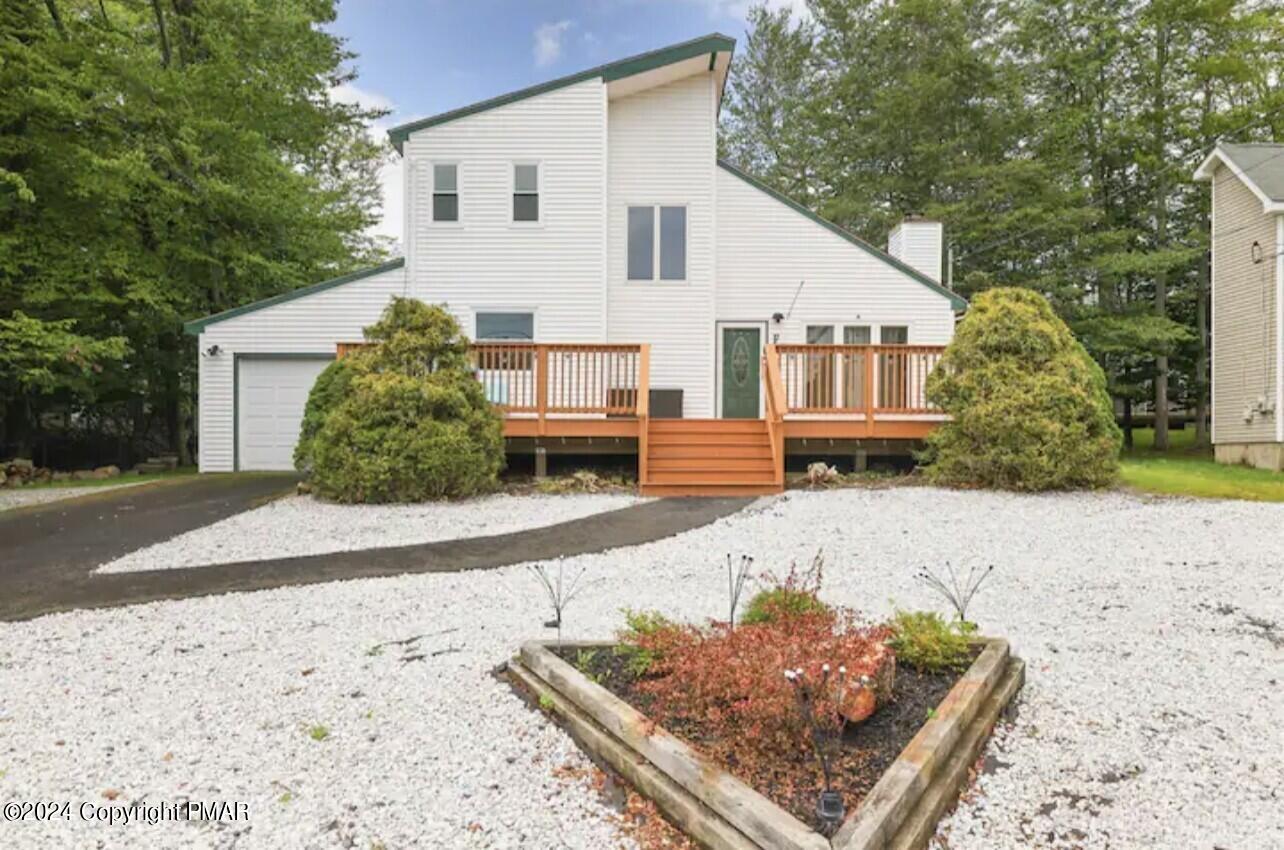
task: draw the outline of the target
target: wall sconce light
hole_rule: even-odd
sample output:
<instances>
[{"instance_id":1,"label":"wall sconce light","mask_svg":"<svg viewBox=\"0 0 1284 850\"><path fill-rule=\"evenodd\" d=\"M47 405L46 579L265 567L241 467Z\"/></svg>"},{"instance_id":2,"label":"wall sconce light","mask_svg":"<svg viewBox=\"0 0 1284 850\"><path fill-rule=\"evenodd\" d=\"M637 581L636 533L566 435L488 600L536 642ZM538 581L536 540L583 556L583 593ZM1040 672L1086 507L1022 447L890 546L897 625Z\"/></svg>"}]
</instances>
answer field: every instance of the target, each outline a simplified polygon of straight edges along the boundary
<instances>
[{"instance_id":1,"label":"wall sconce light","mask_svg":"<svg viewBox=\"0 0 1284 850\"><path fill-rule=\"evenodd\" d=\"M778 324L782 323L784 318L784 314L778 312L773 313L771 318L773 323Z\"/></svg>"},{"instance_id":2,"label":"wall sconce light","mask_svg":"<svg viewBox=\"0 0 1284 850\"><path fill-rule=\"evenodd\" d=\"M205 352L206 356L212 357L216 356L221 352L221 348L218 344L214 344L209 347Z\"/></svg>"},{"instance_id":3,"label":"wall sconce light","mask_svg":"<svg viewBox=\"0 0 1284 850\"><path fill-rule=\"evenodd\" d=\"M1253 264L1260 264L1263 260L1261 242L1253 241L1251 248L1251 256Z\"/></svg>"}]
</instances>

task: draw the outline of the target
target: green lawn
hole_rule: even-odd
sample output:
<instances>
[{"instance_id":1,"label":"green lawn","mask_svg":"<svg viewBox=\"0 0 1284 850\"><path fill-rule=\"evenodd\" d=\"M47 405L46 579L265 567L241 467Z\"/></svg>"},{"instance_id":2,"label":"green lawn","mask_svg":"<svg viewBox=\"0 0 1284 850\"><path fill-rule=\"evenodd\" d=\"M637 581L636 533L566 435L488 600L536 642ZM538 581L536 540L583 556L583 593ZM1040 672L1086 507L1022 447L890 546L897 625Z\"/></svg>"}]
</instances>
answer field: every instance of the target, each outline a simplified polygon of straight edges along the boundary
<instances>
[{"instance_id":1,"label":"green lawn","mask_svg":"<svg viewBox=\"0 0 1284 850\"><path fill-rule=\"evenodd\" d=\"M1149 429L1134 429L1134 450L1124 452L1121 461L1121 479L1126 486L1146 492L1197 497L1284 502L1284 474L1242 466L1233 466L1215 463L1210 449L1196 449L1193 445L1194 429L1170 432L1170 449L1166 452L1153 449L1153 431Z\"/></svg>"},{"instance_id":2,"label":"green lawn","mask_svg":"<svg viewBox=\"0 0 1284 850\"><path fill-rule=\"evenodd\" d=\"M25 485L22 490L37 489L92 488L127 483L140 483L172 479L196 474L197 470L195 466L181 468L168 472L138 475L127 473L111 478L60 481L56 482L52 481Z\"/></svg>"}]
</instances>

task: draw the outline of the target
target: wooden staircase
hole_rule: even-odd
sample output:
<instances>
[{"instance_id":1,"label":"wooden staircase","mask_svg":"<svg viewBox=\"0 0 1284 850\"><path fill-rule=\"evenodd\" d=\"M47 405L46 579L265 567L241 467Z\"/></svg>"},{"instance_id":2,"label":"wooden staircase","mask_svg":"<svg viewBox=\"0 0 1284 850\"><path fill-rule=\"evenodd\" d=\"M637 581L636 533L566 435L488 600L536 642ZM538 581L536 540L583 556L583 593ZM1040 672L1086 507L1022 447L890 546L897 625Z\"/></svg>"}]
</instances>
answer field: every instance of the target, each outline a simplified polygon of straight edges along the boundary
<instances>
[{"instance_id":1,"label":"wooden staircase","mask_svg":"<svg viewBox=\"0 0 1284 850\"><path fill-rule=\"evenodd\" d=\"M644 453L641 469L641 493L648 496L745 496L780 493L783 489L783 464L773 448L767 421L759 419L651 419L646 421L646 440L638 449Z\"/></svg>"}]
</instances>

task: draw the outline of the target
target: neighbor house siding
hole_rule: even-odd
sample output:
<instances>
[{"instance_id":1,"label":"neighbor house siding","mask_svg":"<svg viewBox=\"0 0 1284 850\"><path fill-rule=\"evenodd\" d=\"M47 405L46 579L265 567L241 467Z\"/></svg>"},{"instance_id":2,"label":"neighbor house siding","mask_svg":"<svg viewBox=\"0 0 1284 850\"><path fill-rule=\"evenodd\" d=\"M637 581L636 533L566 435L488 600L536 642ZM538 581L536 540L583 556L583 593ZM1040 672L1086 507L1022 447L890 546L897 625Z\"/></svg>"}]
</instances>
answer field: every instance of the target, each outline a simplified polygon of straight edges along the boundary
<instances>
[{"instance_id":1,"label":"neighbor house siding","mask_svg":"<svg viewBox=\"0 0 1284 850\"><path fill-rule=\"evenodd\" d=\"M232 471L234 467L234 363L236 354L303 354L334 355L336 341L361 341L363 328L375 321L393 296L403 294L405 280L402 269L396 269L211 324L199 335L199 467L202 472ZM213 357L205 353L216 344L221 351Z\"/></svg>"},{"instance_id":2,"label":"neighbor house siding","mask_svg":"<svg viewBox=\"0 0 1284 850\"><path fill-rule=\"evenodd\" d=\"M447 303L471 335L474 313L480 309L529 310L536 313L536 334L544 341L590 342L604 339L605 288L603 215L606 159L603 132L606 116L605 87L597 78L412 133L404 146L408 172L407 270L414 295L430 303ZM539 165L540 222L535 225L511 221L512 168L518 161ZM459 223L432 222L433 164L441 161L458 164Z\"/></svg>"},{"instance_id":3,"label":"neighbor house siding","mask_svg":"<svg viewBox=\"0 0 1284 850\"><path fill-rule=\"evenodd\" d=\"M610 101L609 125L608 284L609 295L608 340L615 342L651 342L651 386L655 388L682 388L685 417L710 417L713 413L714 328L716 117L717 92L714 73L702 74ZM685 205L687 209L687 281L627 281L627 208L632 205Z\"/></svg>"},{"instance_id":4,"label":"neighbor house siding","mask_svg":"<svg viewBox=\"0 0 1284 850\"><path fill-rule=\"evenodd\" d=\"M908 325L908 343L938 345L951 341L955 314L948 298L726 170L718 168L718 257L717 316L719 320L766 321L776 312L788 317L781 324L769 326L782 343L804 343L806 325L836 325L835 342L842 342L842 325L873 325L876 343L878 325Z\"/></svg>"},{"instance_id":5,"label":"neighbor house siding","mask_svg":"<svg viewBox=\"0 0 1284 850\"><path fill-rule=\"evenodd\" d=\"M1213 372L1213 438L1216 443L1251 443L1277 441L1279 355L1277 335L1277 265L1274 255L1282 248L1277 243L1277 216L1264 213L1261 200L1226 167L1219 167L1214 178L1213 197L1214 246L1212 312ZM1251 421L1245 421L1244 411L1262 396L1276 404L1275 414L1254 413ZM1252 262L1253 242L1259 243L1262 262Z\"/></svg>"}]
</instances>

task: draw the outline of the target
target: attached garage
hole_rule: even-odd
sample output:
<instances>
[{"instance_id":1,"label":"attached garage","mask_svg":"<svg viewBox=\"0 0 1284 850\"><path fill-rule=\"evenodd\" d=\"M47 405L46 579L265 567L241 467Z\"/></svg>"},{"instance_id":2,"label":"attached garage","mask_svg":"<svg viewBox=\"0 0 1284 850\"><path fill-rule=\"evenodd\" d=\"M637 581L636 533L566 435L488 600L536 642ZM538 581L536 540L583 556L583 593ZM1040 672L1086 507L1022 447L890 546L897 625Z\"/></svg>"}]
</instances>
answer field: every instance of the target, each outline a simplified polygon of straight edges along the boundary
<instances>
[{"instance_id":1,"label":"attached garage","mask_svg":"<svg viewBox=\"0 0 1284 850\"><path fill-rule=\"evenodd\" d=\"M363 340L363 329L377 320L391 298L406 294L403 261L398 260L188 323L186 332L198 337L199 371L198 455L201 472L290 470L306 400L317 376L335 356L337 343Z\"/></svg>"},{"instance_id":2,"label":"attached garage","mask_svg":"<svg viewBox=\"0 0 1284 850\"><path fill-rule=\"evenodd\" d=\"M317 377L334 358L305 355L245 355L236 356L236 469L250 471L289 470L294 469L293 456L308 395Z\"/></svg>"}]
</instances>

